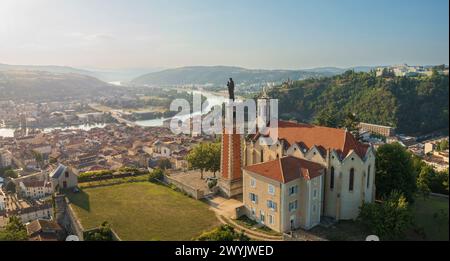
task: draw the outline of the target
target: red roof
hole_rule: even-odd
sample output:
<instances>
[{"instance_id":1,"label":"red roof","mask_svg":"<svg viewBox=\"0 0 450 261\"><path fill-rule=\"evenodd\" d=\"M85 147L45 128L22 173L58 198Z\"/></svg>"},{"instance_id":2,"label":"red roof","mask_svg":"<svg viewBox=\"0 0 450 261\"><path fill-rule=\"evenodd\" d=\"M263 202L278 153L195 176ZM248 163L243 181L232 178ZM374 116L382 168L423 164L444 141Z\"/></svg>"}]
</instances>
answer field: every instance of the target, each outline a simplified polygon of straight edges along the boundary
<instances>
[{"instance_id":1,"label":"red roof","mask_svg":"<svg viewBox=\"0 0 450 261\"><path fill-rule=\"evenodd\" d=\"M248 166L243 169L279 182L286 183L301 177L305 178L307 180L314 178L323 174L324 167L317 163L302 159L292 156L288 156L270 161L252 165Z\"/></svg>"},{"instance_id":2,"label":"red roof","mask_svg":"<svg viewBox=\"0 0 450 261\"><path fill-rule=\"evenodd\" d=\"M352 149L362 158L364 157L369 145L363 144L356 140L354 136L349 132L343 129L332 128L284 121L278 121L278 139L286 141L290 145L297 144L301 147L305 147L310 150L314 146L316 146L324 153L328 150L335 150L341 157L345 157ZM257 133L253 138L253 140L257 140L261 134Z\"/></svg>"}]
</instances>

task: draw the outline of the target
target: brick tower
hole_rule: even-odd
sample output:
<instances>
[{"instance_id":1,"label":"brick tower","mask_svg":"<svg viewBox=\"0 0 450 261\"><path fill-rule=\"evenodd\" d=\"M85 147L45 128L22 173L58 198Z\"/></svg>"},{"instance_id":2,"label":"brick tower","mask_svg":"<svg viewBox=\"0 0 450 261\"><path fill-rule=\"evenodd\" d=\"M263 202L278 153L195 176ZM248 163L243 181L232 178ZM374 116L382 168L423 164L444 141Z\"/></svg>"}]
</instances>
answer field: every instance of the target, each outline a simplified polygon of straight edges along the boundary
<instances>
[{"instance_id":1,"label":"brick tower","mask_svg":"<svg viewBox=\"0 0 450 261\"><path fill-rule=\"evenodd\" d=\"M234 130L233 134L226 134L224 131L222 136L221 153L221 173L219 181L219 186L221 189L221 191L225 196L230 197L236 196L242 194L242 155L242 135L238 134L237 135Z\"/></svg>"},{"instance_id":2,"label":"brick tower","mask_svg":"<svg viewBox=\"0 0 450 261\"><path fill-rule=\"evenodd\" d=\"M223 195L229 198L242 194L242 148L243 136L236 133L236 125L235 121L236 117L236 112L234 107L233 110L233 133L227 133L224 128L222 133L221 152L221 174L219 180L219 186L221 191ZM230 96L230 100L234 100L234 83L231 78L228 85ZM232 84L230 87L230 81Z\"/></svg>"}]
</instances>

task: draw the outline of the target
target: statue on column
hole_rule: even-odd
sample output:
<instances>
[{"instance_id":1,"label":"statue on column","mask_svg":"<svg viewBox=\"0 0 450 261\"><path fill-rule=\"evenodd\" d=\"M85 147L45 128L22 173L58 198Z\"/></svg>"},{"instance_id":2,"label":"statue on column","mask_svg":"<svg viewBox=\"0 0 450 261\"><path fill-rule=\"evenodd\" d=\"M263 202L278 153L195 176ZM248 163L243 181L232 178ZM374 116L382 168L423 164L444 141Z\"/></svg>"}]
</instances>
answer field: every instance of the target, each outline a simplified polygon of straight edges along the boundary
<instances>
[{"instance_id":1,"label":"statue on column","mask_svg":"<svg viewBox=\"0 0 450 261\"><path fill-rule=\"evenodd\" d=\"M227 84L229 95L229 99L233 100L234 102L235 98L234 92L235 86L234 82L232 78L229 78L229 80Z\"/></svg>"}]
</instances>

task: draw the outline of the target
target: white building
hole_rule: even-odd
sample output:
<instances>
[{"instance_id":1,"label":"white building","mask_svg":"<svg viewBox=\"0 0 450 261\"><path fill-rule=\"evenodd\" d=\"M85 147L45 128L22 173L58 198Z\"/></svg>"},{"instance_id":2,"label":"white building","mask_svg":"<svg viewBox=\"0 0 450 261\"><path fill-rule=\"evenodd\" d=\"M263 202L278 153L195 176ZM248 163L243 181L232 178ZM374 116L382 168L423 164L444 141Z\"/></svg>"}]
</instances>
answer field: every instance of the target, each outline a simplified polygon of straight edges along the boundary
<instances>
[{"instance_id":1,"label":"white building","mask_svg":"<svg viewBox=\"0 0 450 261\"><path fill-rule=\"evenodd\" d=\"M51 182L47 181L48 180L38 181L28 181L24 180L24 181L19 182L20 193L25 197L35 199L39 199L50 195L53 194L53 190Z\"/></svg>"},{"instance_id":2,"label":"white building","mask_svg":"<svg viewBox=\"0 0 450 261\"><path fill-rule=\"evenodd\" d=\"M12 153L9 151L5 149L0 149L0 168L4 168L9 167L12 165Z\"/></svg>"}]
</instances>

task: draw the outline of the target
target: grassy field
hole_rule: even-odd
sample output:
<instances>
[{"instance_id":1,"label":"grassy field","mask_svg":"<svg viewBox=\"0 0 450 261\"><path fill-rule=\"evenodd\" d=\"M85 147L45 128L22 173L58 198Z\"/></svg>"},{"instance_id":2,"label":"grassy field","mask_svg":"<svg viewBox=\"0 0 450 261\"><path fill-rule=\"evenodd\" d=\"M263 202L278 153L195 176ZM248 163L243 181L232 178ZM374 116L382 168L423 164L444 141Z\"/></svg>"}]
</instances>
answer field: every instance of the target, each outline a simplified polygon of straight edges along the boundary
<instances>
[{"instance_id":1,"label":"grassy field","mask_svg":"<svg viewBox=\"0 0 450 261\"><path fill-rule=\"evenodd\" d=\"M431 196L425 200L421 197L416 198L415 204L413 206L415 214L415 221L417 226L423 228L426 235L426 240L449 240L449 221L448 217L449 209L449 199L445 198L435 197Z\"/></svg>"},{"instance_id":2,"label":"grassy field","mask_svg":"<svg viewBox=\"0 0 450 261\"><path fill-rule=\"evenodd\" d=\"M85 229L97 227L104 221L108 221L122 240L190 240L205 231L210 230L220 224L213 212L208 209L208 205L200 201L192 199L167 187L147 182L137 182L114 185L84 188L78 193L67 193L79 218Z\"/></svg>"}]
</instances>

